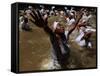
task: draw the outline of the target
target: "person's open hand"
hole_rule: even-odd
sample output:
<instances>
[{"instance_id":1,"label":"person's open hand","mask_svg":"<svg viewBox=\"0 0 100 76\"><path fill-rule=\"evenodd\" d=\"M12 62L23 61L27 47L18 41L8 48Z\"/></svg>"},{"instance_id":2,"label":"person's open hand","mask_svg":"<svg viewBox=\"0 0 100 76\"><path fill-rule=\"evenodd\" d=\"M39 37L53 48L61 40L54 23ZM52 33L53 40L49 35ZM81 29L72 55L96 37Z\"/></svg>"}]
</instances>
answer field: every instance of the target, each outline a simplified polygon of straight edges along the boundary
<instances>
[{"instance_id":1,"label":"person's open hand","mask_svg":"<svg viewBox=\"0 0 100 76\"><path fill-rule=\"evenodd\" d=\"M30 14L33 19L31 19L29 20L37 26L42 28L46 26L47 26L48 23L47 20L48 17L46 16L42 16L39 11L40 10L33 10L31 14L30 12Z\"/></svg>"}]
</instances>

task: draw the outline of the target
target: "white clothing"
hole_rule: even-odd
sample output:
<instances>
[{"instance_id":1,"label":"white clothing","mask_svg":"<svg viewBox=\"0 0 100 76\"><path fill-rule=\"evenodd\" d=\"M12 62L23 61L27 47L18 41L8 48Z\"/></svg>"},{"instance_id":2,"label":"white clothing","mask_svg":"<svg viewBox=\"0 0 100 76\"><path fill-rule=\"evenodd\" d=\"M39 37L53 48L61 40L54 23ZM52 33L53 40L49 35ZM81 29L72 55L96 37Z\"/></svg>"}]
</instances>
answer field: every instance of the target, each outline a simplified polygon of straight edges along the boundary
<instances>
[{"instance_id":1,"label":"white clothing","mask_svg":"<svg viewBox=\"0 0 100 76\"><path fill-rule=\"evenodd\" d=\"M22 31L22 27L24 22L24 20L23 16L20 16L19 19L19 30Z\"/></svg>"},{"instance_id":2,"label":"white clothing","mask_svg":"<svg viewBox=\"0 0 100 76\"><path fill-rule=\"evenodd\" d=\"M81 39L84 35L84 31L87 32L95 32L96 30L91 27L88 26L87 28L82 27L80 28L80 32L79 36L74 40L79 44L77 45L84 46L86 45L86 43L84 39L82 41ZM92 48L92 43L90 42L88 42L88 47Z\"/></svg>"},{"instance_id":3,"label":"white clothing","mask_svg":"<svg viewBox=\"0 0 100 76\"><path fill-rule=\"evenodd\" d=\"M69 26L73 24L74 22L75 24L75 19L73 18L71 19L67 18L66 21L67 19L67 23Z\"/></svg>"},{"instance_id":4,"label":"white clothing","mask_svg":"<svg viewBox=\"0 0 100 76\"><path fill-rule=\"evenodd\" d=\"M86 46L84 45L86 44L84 39L82 40L80 39L84 36L84 32L81 31L79 35L75 40L78 44L78 45L82 46Z\"/></svg>"},{"instance_id":5,"label":"white clothing","mask_svg":"<svg viewBox=\"0 0 100 76\"><path fill-rule=\"evenodd\" d=\"M68 31L65 31L65 35L67 39L68 33Z\"/></svg>"},{"instance_id":6,"label":"white clothing","mask_svg":"<svg viewBox=\"0 0 100 76\"><path fill-rule=\"evenodd\" d=\"M24 20L23 16L20 16L19 18L19 22L25 21Z\"/></svg>"},{"instance_id":7,"label":"white clothing","mask_svg":"<svg viewBox=\"0 0 100 76\"><path fill-rule=\"evenodd\" d=\"M93 15L85 16L87 15L83 15L82 19L82 23L87 22L92 16Z\"/></svg>"},{"instance_id":8,"label":"white clothing","mask_svg":"<svg viewBox=\"0 0 100 76\"><path fill-rule=\"evenodd\" d=\"M53 26L52 24L53 28L54 32L57 27L59 22L55 21L54 20Z\"/></svg>"},{"instance_id":9,"label":"white clothing","mask_svg":"<svg viewBox=\"0 0 100 76\"><path fill-rule=\"evenodd\" d=\"M95 32L97 30L92 28L93 27L87 26L86 30L84 31L89 32Z\"/></svg>"}]
</instances>

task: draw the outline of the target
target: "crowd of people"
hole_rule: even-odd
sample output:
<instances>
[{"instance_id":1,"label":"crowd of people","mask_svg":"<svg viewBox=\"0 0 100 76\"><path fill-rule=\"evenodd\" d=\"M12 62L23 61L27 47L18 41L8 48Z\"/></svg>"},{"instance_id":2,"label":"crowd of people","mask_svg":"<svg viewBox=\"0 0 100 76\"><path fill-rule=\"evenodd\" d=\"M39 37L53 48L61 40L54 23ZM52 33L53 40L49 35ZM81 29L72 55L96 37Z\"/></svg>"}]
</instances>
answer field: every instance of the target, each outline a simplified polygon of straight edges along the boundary
<instances>
[{"instance_id":1,"label":"crowd of people","mask_svg":"<svg viewBox=\"0 0 100 76\"><path fill-rule=\"evenodd\" d=\"M56 6L51 6L51 8L50 9L46 9L45 6L41 5L40 4L40 9L35 9L31 6L30 6L25 10L23 11L24 13L20 15L19 20L19 27L20 31L24 31L22 30L29 31L33 29L30 26L29 21L33 22L35 24L39 27L45 28L44 29L44 31L48 33L49 33L50 38L52 46L52 52L51 56L52 60L50 64L49 68L56 69L65 68L66 63L67 59L69 56L70 48L71 48L68 43L68 42L70 39L70 35L74 32L75 32L77 36L76 37L74 40L77 44L78 45L81 47L91 48L93 47L91 39L90 39L92 34L94 33L92 32L96 32L96 29L92 27L90 22L91 18L93 18L94 13L95 15L95 9L91 9L91 10L87 8L82 8L82 7L77 9L77 7L70 7L70 9L67 7L63 7L63 9L56 10ZM48 18L52 17L53 16L59 16L59 18L63 18L64 19L66 23L65 22L65 26L63 26L59 23L61 22L56 20L54 21L53 22L51 26L48 26ZM30 19L31 16L34 19ZM77 32L76 32L73 30L77 30ZM40 22L42 23L39 23Z\"/></svg>"}]
</instances>

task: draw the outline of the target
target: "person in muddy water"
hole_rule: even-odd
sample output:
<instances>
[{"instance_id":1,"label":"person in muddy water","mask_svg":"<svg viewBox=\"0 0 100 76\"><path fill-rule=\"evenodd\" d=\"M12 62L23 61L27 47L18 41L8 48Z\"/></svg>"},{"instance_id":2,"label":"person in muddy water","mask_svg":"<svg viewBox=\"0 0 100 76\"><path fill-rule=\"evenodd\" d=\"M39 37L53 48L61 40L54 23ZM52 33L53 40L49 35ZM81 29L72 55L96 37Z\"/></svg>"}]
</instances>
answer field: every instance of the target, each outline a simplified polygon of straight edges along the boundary
<instances>
[{"instance_id":1,"label":"person in muddy water","mask_svg":"<svg viewBox=\"0 0 100 76\"><path fill-rule=\"evenodd\" d=\"M87 26L86 27L82 26L81 26L79 31L79 35L77 37L75 41L76 41L79 46L88 48L92 48L93 47L91 39L91 34L92 36L93 32L97 31L91 27Z\"/></svg>"},{"instance_id":2,"label":"person in muddy water","mask_svg":"<svg viewBox=\"0 0 100 76\"><path fill-rule=\"evenodd\" d=\"M23 30L28 31L32 30L31 29L29 23L28 17L26 13L24 13L23 18L23 23L22 23L20 28Z\"/></svg>"},{"instance_id":3,"label":"person in muddy water","mask_svg":"<svg viewBox=\"0 0 100 76\"><path fill-rule=\"evenodd\" d=\"M53 63L49 65L48 69L66 69L67 67L66 68L68 57L69 59L70 53L70 48L68 46L68 42L70 34L71 34L76 27L83 14L80 12L80 14L75 23L74 24L73 28L71 28L68 32L67 30L67 34L63 26L62 25L61 26L59 22L55 21L54 22L52 26L53 26L52 30L48 25L48 16L45 17L45 18L40 14L39 10L33 10L31 14L30 14L33 19L31 19L29 20L37 26L44 29L44 30L48 35L50 38L51 43L52 47L51 56L51 63Z\"/></svg>"},{"instance_id":4,"label":"person in muddy water","mask_svg":"<svg viewBox=\"0 0 100 76\"><path fill-rule=\"evenodd\" d=\"M56 46L52 46L52 52L51 52L51 62L49 67L49 69L61 69L61 68L65 68L66 65L66 61L69 55L70 50L67 44L67 36L65 35L65 30L64 27L58 22L56 21L53 24L52 26L53 28L52 29L53 29L53 31L55 34L56 35L56 40L57 40L59 47L60 50L60 53L59 53L60 57L59 57L59 60L57 59L57 53L55 51L54 47L56 47ZM59 62L60 61L60 62Z\"/></svg>"}]
</instances>

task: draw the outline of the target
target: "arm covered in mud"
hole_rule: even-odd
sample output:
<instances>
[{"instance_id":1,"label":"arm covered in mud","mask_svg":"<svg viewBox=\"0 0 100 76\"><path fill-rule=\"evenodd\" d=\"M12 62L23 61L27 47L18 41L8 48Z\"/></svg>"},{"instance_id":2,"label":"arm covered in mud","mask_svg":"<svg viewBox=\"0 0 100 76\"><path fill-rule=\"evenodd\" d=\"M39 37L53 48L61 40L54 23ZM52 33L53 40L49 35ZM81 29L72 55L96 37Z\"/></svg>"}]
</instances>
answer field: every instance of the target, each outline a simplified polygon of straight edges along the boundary
<instances>
[{"instance_id":1,"label":"arm covered in mud","mask_svg":"<svg viewBox=\"0 0 100 76\"><path fill-rule=\"evenodd\" d=\"M49 35L51 44L52 44L52 48L53 48L55 52L59 63L61 64L61 60L62 56L61 53L61 49L59 45L59 43L57 39L56 33L53 32L52 29L49 28L47 19L49 18L47 17L42 17L42 16L38 10L34 10L34 12L33 10L31 14L30 14L33 19L31 19L29 20L37 26L44 29L45 32Z\"/></svg>"}]
</instances>

